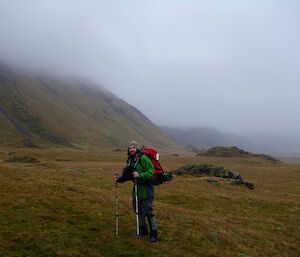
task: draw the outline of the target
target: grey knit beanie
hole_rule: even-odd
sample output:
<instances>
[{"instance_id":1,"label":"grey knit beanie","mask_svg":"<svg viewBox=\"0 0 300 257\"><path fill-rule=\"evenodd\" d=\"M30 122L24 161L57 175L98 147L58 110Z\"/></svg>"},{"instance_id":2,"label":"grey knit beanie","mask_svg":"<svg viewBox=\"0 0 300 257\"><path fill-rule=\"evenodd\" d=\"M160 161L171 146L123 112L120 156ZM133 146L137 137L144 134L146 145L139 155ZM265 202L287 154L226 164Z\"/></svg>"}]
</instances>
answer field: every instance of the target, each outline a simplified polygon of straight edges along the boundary
<instances>
[{"instance_id":1,"label":"grey knit beanie","mask_svg":"<svg viewBox=\"0 0 300 257\"><path fill-rule=\"evenodd\" d=\"M138 145L136 141L131 141L128 146L128 149L133 146L137 148L138 148Z\"/></svg>"}]
</instances>

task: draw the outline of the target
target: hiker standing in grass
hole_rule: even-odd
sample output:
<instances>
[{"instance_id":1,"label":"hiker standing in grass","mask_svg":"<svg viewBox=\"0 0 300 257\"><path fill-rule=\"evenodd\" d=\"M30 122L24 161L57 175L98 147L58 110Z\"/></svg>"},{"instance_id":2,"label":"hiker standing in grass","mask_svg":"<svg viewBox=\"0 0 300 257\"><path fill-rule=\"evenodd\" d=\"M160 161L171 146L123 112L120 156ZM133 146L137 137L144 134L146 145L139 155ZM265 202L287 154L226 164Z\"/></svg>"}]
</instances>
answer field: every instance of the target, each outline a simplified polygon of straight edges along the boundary
<instances>
[{"instance_id":1,"label":"hiker standing in grass","mask_svg":"<svg viewBox=\"0 0 300 257\"><path fill-rule=\"evenodd\" d=\"M138 144L134 141L130 141L128 148L128 157L127 164L124 170L131 171L129 172L123 172L122 177L116 177L116 182L122 183L128 180L136 180L137 186L138 209L138 213L139 227L140 235L148 235L148 231L146 223L146 216L149 223L150 233L150 242L157 242L157 229L156 220L153 211L152 205L154 197L154 186L152 181L154 174L154 167L149 157L145 155L138 149ZM136 209L135 192L133 187L133 207L135 211Z\"/></svg>"}]
</instances>

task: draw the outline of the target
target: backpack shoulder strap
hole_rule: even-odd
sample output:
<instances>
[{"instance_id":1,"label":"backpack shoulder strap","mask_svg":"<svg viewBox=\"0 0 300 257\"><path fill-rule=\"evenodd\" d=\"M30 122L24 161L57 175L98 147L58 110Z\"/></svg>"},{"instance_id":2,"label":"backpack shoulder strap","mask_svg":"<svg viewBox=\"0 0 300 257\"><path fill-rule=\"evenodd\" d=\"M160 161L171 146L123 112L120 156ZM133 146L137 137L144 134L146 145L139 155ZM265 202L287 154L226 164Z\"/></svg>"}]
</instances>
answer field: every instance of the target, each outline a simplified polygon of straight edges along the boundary
<instances>
[{"instance_id":1,"label":"backpack shoulder strap","mask_svg":"<svg viewBox=\"0 0 300 257\"><path fill-rule=\"evenodd\" d=\"M141 155L137 154L133 160L130 161L132 162L128 163L128 166L130 166L134 168L136 167L141 157ZM129 162L129 160L127 161Z\"/></svg>"}]
</instances>

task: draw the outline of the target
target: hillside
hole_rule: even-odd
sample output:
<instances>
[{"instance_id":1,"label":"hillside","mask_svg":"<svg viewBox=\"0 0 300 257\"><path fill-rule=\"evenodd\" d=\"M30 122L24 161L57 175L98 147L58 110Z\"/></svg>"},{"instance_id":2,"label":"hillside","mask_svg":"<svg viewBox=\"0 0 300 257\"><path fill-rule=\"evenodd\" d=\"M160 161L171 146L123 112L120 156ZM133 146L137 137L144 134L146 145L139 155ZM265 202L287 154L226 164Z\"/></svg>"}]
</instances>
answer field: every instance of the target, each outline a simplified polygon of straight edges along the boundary
<instances>
[{"instance_id":1,"label":"hillside","mask_svg":"<svg viewBox=\"0 0 300 257\"><path fill-rule=\"evenodd\" d=\"M206 148L204 149L209 148L213 146L222 145L226 145L229 143L228 140L225 135L216 129L207 127L191 128L182 129L177 127L166 126L162 126L164 127L161 127L164 131L180 144L186 146L191 145L197 148L201 149Z\"/></svg>"},{"instance_id":2,"label":"hillside","mask_svg":"<svg viewBox=\"0 0 300 257\"><path fill-rule=\"evenodd\" d=\"M166 135L138 110L100 86L85 81L47 77L39 77L17 72L0 63L0 145L9 146L24 145L29 147L51 145L60 145L70 147L90 148L91 147L102 148L125 147L128 141L134 139L146 145L168 149L177 147L176 143Z\"/></svg>"},{"instance_id":3,"label":"hillside","mask_svg":"<svg viewBox=\"0 0 300 257\"><path fill-rule=\"evenodd\" d=\"M255 157L260 158L271 161L275 162L279 162L280 161L268 155L262 154L254 154L250 152L246 151L235 146L227 147L223 147L217 146L219 147L214 147L202 152L200 152L196 155L198 156L202 156L221 157L242 157L251 158Z\"/></svg>"},{"instance_id":4,"label":"hillside","mask_svg":"<svg viewBox=\"0 0 300 257\"><path fill-rule=\"evenodd\" d=\"M290 138L276 135L272 137L270 134L256 135L247 136L230 133L226 133L211 127L202 127L182 128L167 126L162 126L161 129L175 140L180 144L184 146L189 146L188 149L201 149L199 150L207 149L212 147L221 146L228 147L234 145L252 152L273 154L275 153L278 155L284 154L288 154L300 152L299 143L299 139L295 137L290 136Z\"/></svg>"}]
</instances>

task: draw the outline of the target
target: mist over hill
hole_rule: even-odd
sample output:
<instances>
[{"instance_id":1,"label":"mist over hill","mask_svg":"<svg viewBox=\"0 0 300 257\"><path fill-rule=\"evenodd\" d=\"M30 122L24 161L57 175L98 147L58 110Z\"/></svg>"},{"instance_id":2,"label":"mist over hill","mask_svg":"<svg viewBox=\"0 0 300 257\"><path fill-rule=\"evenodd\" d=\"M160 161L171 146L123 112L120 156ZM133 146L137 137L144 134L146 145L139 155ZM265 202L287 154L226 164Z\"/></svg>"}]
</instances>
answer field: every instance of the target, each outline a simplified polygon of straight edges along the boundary
<instances>
[{"instance_id":1,"label":"mist over hill","mask_svg":"<svg viewBox=\"0 0 300 257\"><path fill-rule=\"evenodd\" d=\"M233 133L225 133L214 128L206 127L182 128L171 126L161 126L162 130L164 131L180 144L184 146L192 146L201 150L219 146L236 146L245 150L257 153L261 153L281 155L300 155L300 138L293 135L280 135L266 134L242 135L237 135Z\"/></svg>"},{"instance_id":2,"label":"mist over hill","mask_svg":"<svg viewBox=\"0 0 300 257\"><path fill-rule=\"evenodd\" d=\"M102 148L125 147L130 140L134 139L147 146L153 146L161 148L177 148L176 143L164 133L136 108L130 105L107 90L90 82L77 79L64 79L51 76L40 76L25 74L0 64L0 145L12 146L23 145L31 147L51 145L73 147L88 148L93 147Z\"/></svg>"},{"instance_id":3,"label":"mist over hill","mask_svg":"<svg viewBox=\"0 0 300 257\"><path fill-rule=\"evenodd\" d=\"M30 147L51 145L86 148L94 147L101 148L108 148L125 147L128 141L135 139L145 145L167 149L178 149L178 144L184 146L191 145L199 149L206 149L217 146L236 146L251 152L281 155L300 155L300 138L293 135L277 135L269 133L250 135L239 135L232 133L225 133L215 128L207 127L182 128L167 126L158 127L154 124L141 112L101 86L82 79L69 79L47 75L35 75L19 71L0 63L0 144L6 146L20 146L24 145Z\"/></svg>"}]
</instances>

